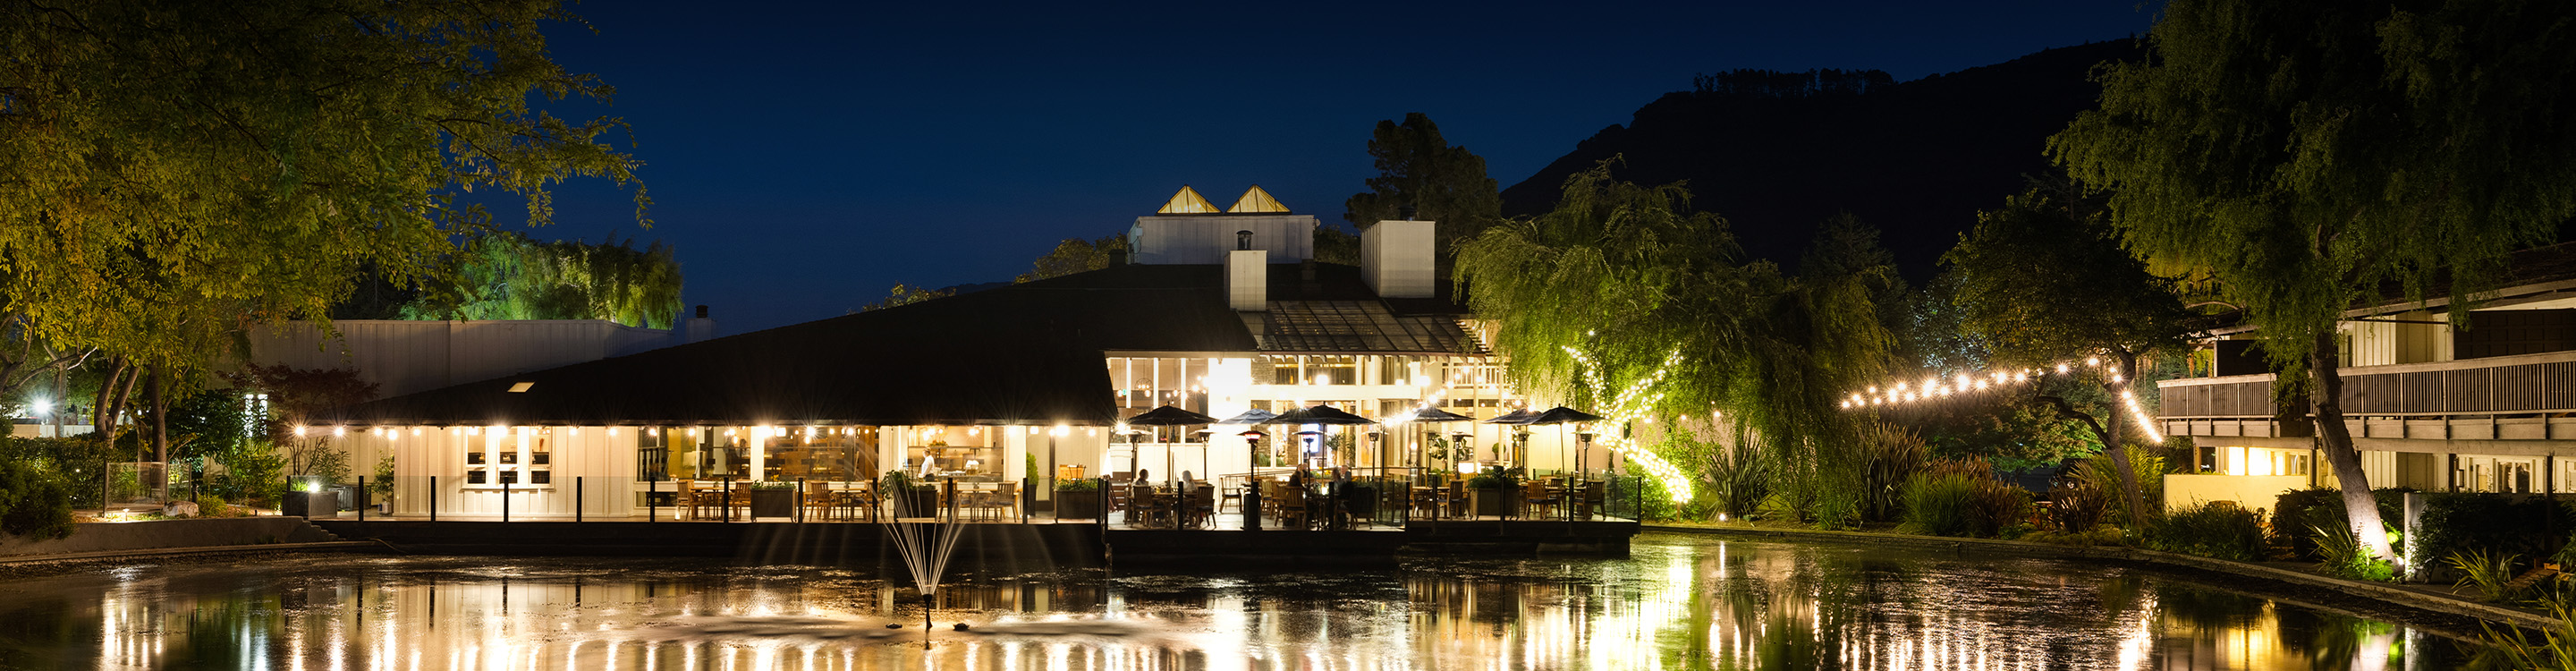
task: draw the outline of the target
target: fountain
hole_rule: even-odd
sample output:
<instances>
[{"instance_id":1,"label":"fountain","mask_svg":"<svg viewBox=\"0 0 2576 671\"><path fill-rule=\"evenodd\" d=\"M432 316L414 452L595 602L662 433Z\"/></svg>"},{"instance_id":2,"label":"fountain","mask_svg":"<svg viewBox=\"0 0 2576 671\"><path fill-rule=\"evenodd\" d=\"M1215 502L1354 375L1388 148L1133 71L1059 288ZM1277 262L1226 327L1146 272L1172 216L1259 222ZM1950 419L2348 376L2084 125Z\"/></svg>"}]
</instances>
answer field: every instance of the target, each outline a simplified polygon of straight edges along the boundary
<instances>
[{"instance_id":1,"label":"fountain","mask_svg":"<svg viewBox=\"0 0 2576 671\"><path fill-rule=\"evenodd\" d=\"M932 626L932 609L941 578L965 526L952 519L940 520L937 510L925 511L917 510L919 503L911 496L895 496L890 503L893 513L883 518L881 525L884 535L892 540L923 598L925 644ZM907 524L901 520L908 509L917 514L926 512L929 522Z\"/></svg>"}]
</instances>

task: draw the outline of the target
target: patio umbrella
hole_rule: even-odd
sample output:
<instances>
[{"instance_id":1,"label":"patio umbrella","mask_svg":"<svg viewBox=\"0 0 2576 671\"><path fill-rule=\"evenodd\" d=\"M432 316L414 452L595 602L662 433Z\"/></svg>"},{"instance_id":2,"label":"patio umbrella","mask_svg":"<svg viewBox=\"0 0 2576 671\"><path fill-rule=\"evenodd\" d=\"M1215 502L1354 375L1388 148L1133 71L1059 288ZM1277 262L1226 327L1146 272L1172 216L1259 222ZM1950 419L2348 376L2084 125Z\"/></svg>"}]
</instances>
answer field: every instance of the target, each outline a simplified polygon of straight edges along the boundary
<instances>
[{"instance_id":1,"label":"patio umbrella","mask_svg":"<svg viewBox=\"0 0 2576 671\"><path fill-rule=\"evenodd\" d=\"M1261 424L1266 420L1277 416L1277 413L1259 409L1249 409L1244 412L1214 423L1221 424L1256 425Z\"/></svg>"},{"instance_id":2,"label":"patio umbrella","mask_svg":"<svg viewBox=\"0 0 2576 671\"><path fill-rule=\"evenodd\" d=\"M1261 422L1263 424L1277 424L1298 425L1311 424L1349 426L1378 424L1375 421L1324 405L1295 409Z\"/></svg>"},{"instance_id":3,"label":"patio umbrella","mask_svg":"<svg viewBox=\"0 0 2576 671\"><path fill-rule=\"evenodd\" d=\"M1165 405L1130 418L1125 422L1132 426L1180 426L1214 424L1217 420L1209 416L1188 410ZM1166 450L1167 485L1173 476L1171 450L1167 445Z\"/></svg>"},{"instance_id":4,"label":"patio umbrella","mask_svg":"<svg viewBox=\"0 0 2576 671\"><path fill-rule=\"evenodd\" d=\"M1536 417L1538 413L1523 408L1491 418L1482 421L1481 423L1488 424L1515 426L1525 425L1529 419Z\"/></svg>"},{"instance_id":5,"label":"patio umbrella","mask_svg":"<svg viewBox=\"0 0 2576 671\"><path fill-rule=\"evenodd\" d=\"M1461 415L1436 408L1427 406L1418 408L1411 412L1401 416L1404 422L1411 423L1434 424L1461 421L1473 421L1472 417Z\"/></svg>"},{"instance_id":6,"label":"patio umbrella","mask_svg":"<svg viewBox=\"0 0 2576 671\"><path fill-rule=\"evenodd\" d=\"M1241 413L1216 422L1217 424L1236 425L1258 425L1271 418L1276 417L1277 413L1255 408L1247 410ZM1257 472L1257 447L1254 443L1257 438L1269 436L1256 430L1243 434L1247 439L1248 458L1247 463L1247 474ZM1258 436L1249 435L1258 433Z\"/></svg>"},{"instance_id":7,"label":"patio umbrella","mask_svg":"<svg viewBox=\"0 0 2576 671\"><path fill-rule=\"evenodd\" d=\"M1375 421L1325 405L1319 405L1311 407L1295 409L1264 421L1263 424L1276 424L1297 425L1312 424L1332 426L1353 426L1378 424Z\"/></svg>"},{"instance_id":8,"label":"patio umbrella","mask_svg":"<svg viewBox=\"0 0 2576 671\"><path fill-rule=\"evenodd\" d=\"M1603 417L1561 406L1558 406L1534 415L1522 424L1527 425L1560 425L1560 464L1565 456L1564 424L1600 421Z\"/></svg>"}]
</instances>

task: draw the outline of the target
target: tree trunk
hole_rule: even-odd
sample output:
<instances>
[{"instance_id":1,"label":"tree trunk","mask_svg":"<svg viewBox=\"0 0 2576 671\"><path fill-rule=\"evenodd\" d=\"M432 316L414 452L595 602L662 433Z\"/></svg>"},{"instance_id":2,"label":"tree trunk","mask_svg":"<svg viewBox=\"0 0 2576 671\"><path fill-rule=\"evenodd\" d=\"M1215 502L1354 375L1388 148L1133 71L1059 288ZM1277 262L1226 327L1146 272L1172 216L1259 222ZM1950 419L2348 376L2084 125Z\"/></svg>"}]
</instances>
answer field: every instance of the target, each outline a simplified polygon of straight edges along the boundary
<instances>
[{"instance_id":1,"label":"tree trunk","mask_svg":"<svg viewBox=\"0 0 2576 671\"><path fill-rule=\"evenodd\" d=\"M99 388L92 408L94 434L102 438L111 437L116 425L116 409L118 384L128 372L123 357L111 357L107 363L107 373Z\"/></svg>"},{"instance_id":2,"label":"tree trunk","mask_svg":"<svg viewBox=\"0 0 2576 671\"><path fill-rule=\"evenodd\" d=\"M2340 406L2341 380L2336 332L2330 327L2318 332L2310 357L2310 371L2316 386L2311 396L2317 431L2317 443L2335 472L2353 532L2378 558L2395 560L2375 496L2364 474L2360 453L2354 446Z\"/></svg>"},{"instance_id":3,"label":"tree trunk","mask_svg":"<svg viewBox=\"0 0 2576 671\"><path fill-rule=\"evenodd\" d=\"M2038 400L2052 406L2063 418L2079 421L2105 445L2105 452L2118 472L2118 482L2125 500L2129 502L2128 509L2133 531L2144 531L2147 515L2142 492L2126 453L2113 438L2100 420L2088 414L2075 410L2071 404L2061 398L2052 396L2038 396ZM2097 486L2102 483L2092 483Z\"/></svg>"},{"instance_id":4,"label":"tree trunk","mask_svg":"<svg viewBox=\"0 0 2576 671\"><path fill-rule=\"evenodd\" d=\"M166 418L167 404L167 385L165 372L156 369L152 372L148 387L152 416L152 446L154 454L154 461L167 463L168 435Z\"/></svg>"},{"instance_id":5,"label":"tree trunk","mask_svg":"<svg viewBox=\"0 0 2576 671\"><path fill-rule=\"evenodd\" d=\"M2134 532L2144 532L2150 512L2131 456L2124 443L2121 430L2126 409L2123 398L2114 398L2106 420L2106 449L2119 473L2123 494L2127 501ZM2113 362L2121 378L2114 388L2126 394L2135 380L2136 354L2123 351L2118 353Z\"/></svg>"}]
</instances>

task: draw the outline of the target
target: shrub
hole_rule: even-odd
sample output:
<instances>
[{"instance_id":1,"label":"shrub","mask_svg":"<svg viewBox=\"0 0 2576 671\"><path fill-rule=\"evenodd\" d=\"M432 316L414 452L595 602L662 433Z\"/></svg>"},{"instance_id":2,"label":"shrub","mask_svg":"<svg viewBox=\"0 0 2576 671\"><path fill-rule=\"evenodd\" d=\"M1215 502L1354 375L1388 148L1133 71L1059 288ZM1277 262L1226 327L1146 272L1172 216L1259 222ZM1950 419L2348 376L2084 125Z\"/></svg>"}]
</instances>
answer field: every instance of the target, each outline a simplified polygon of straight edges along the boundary
<instances>
[{"instance_id":1,"label":"shrub","mask_svg":"<svg viewBox=\"0 0 2576 671\"><path fill-rule=\"evenodd\" d=\"M1905 513L1902 528L1908 532L1940 536L1967 536L1972 526L1969 519L1977 482L1972 477L1953 473L1923 473L1909 481L1903 490Z\"/></svg>"},{"instance_id":2,"label":"shrub","mask_svg":"<svg viewBox=\"0 0 2576 671\"><path fill-rule=\"evenodd\" d=\"M1718 446L1707 461L1706 480L1702 484L1707 494L1706 498L1717 513L1740 519L1752 516L1771 494L1769 465L1761 450L1751 445Z\"/></svg>"},{"instance_id":3,"label":"shrub","mask_svg":"<svg viewBox=\"0 0 2576 671\"><path fill-rule=\"evenodd\" d=\"M2145 536L2146 546L2156 550L2238 561L2254 561L2263 558L2267 547L2259 513L2229 504L2195 504L2150 523L2150 529Z\"/></svg>"},{"instance_id":4,"label":"shrub","mask_svg":"<svg viewBox=\"0 0 2576 671\"><path fill-rule=\"evenodd\" d=\"M2310 526L2307 538L2311 539L2320 562L2320 568L2329 575L2355 580L2388 581L2394 577L2393 565L2385 559L2368 556L2367 549L2349 526L2339 524L2334 526ZM2276 514L2275 530L2284 525L2283 519Z\"/></svg>"},{"instance_id":5,"label":"shrub","mask_svg":"<svg viewBox=\"0 0 2576 671\"><path fill-rule=\"evenodd\" d=\"M1905 529L1914 533L1947 536L1995 537L2027 517L2032 500L2026 491L1996 478L1982 462L1942 460L1929 463L1907 483L1903 491Z\"/></svg>"},{"instance_id":6,"label":"shrub","mask_svg":"<svg viewBox=\"0 0 2576 671\"><path fill-rule=\"evenodd\" d=\"M1073 479L1058 480L1055 487L1056 491L1099 491L1099 481L1095 479L1081 478Z\"/></svg>"},{"instance_id":7,"label":"shrub","mask_svg":"<svg viewBox=\"0 0 2576 671\"><path fill-rule=\"evenodd\" d=\"M2321 544L2330 540L2317 535L2320 530L2351 529L2339 489L2321 487L2285 491L2278 496L2272 511L2272 533L2276 544L2289 548L2297 558L2328 563ZM2392 544L2401 542L2396 535L2401 531L2403 498L2407 489L2381 489L2374 492L2384 522L2390 529Z\"/></svg>"},{"instance_id":8,"label":"shrub","mask_svg":"<svg viewBox=\"0 0 2576 671\"><path fill-rule=\"evenodd\" d=\"M2084 533L2100 524L2109 512L2112 498L2108 489L2079 480L2061 482L2048 493L2052 506L2049 511L2050 520L2057 529L2068 534Z\"/></svg>"},{"instance_id":9,"label":"shrub","mask_svg":"<svg viewBox=\"0 0 2576 671\"><path fill-rule=\"evenodd\" d=\"M2502 602L2514 597L2521 589L2512 584L2519 555L2509 553L2498 556L2479 549L2450 553L2445 556L2445 562L2459 574L2455 587L2476 589L2485 601Z\"/></svg>"},{"instance_id":10,"label":"shrub","mask_svg":"<svg viewBox=\"0 0 2576 671\"><path fill-rule=\"evenodd\" d=\"M2110 457L2106 454L2085 460L2077 469L2079 479L2105 490L2109 500L2109 514L2114 515L2115 523L2126 524L2132 519L2128 499L2122 489L2118 471ZM2152 519L2159 513L2163 498L2163 476L2166 471L2164 458L2144 454L2147 450L2133 446L2128 451L2132 464L2132 470L2142 491L2145 506L2144 517Z\"/></svg>"},{"instance_id":11,"label":"shrub","mask_svg":"<svg viewBox=\"0 0 2576 671\"><path fill-rule=\"evenodd\" d=\"M1863 458L1861 474L1860 513L1864 521L1873 522L1897 521L1902 506L1903 488L1913 475L1928 466L1928 448L1922 438L1910 430L1887 424L1862 429L1860 436Z\"/></svg>"},{"instance_id":12,"label":"shrub","mask_svg":"<svg viewBox=\"0 0 2576 671\"><path fill-rule=\"evenodd\" d=\"M2475 549L2531 557L2551 555L2568 543L2569 511L2552 508L2558 504L2539 496L2486 493L2426 493L2424 510L2419 521L2421 537L2412 542L2413 551L2424 560L2419 564L2432 564L2431 559ZM2389 520L2402 523L2402 518L2391 514Z\"/></svg>"},{"instance_id":13,"label":"shrub","mask_svg":"<svg viewBox=\"0 0 2576 671\"><path fill-rule=\"evenodd\" d=\"M2001 537L2010 529L2021 525L2023 533L2028 530L2025 522L2030 516L2032 497L2029 492L2020 487L1989 476L1977 482L1971 499L1970 520L1973 534L1980 537Z\"/></svg>"},{"instance_id":14,"label":"shrub","mask_svg":"<svg viewBox=\"0 0 2576 671\"><path fill-rule=\"evenodd\" d=\"M12 458L0 457L0 532L36 538L62 538L71 534L71 489L61 476L36 464Z\"/></svg>"}]
</instances>

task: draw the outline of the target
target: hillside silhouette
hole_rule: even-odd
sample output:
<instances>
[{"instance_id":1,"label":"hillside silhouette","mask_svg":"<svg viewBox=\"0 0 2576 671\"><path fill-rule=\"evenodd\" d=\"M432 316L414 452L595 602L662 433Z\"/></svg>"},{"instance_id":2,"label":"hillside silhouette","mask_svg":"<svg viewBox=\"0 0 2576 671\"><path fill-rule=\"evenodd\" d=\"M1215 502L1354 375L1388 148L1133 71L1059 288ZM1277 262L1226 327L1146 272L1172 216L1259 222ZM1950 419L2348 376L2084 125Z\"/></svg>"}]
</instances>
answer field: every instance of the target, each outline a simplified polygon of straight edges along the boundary
<instances>
[{"instance_id":1,"label":"hillside silhouette","mask_svg":"<svg viewBox=\"0 0 2576 671\"><path fill-rule=\"evenodd\" d=\"M1502 195L1506 215L1539 214L1555 204L1565 177L1614 155L1625 157L1613 177L1645 185L1687 180L1696 208L1725 216L1750 255L1792 266L1822 221L1846 210L1884 231L1882 241L1896 256L1902 272L1917 285L1930 276L1936 261L1974 222L1974 214L2023 189L2024 175L2051 171L2043 151L2046 138L2067 126L2077 113L2095 107L2099 89L2087 76L2100 61L2135 59L2142 53L2134 41L2125 39L2042 51L2010 61L1899 83L1879 71L1735 72L1697 77L1694 90L1667 94L1637 111L1631 123L1606 128Z\"/></svg>"}]
</instances>

